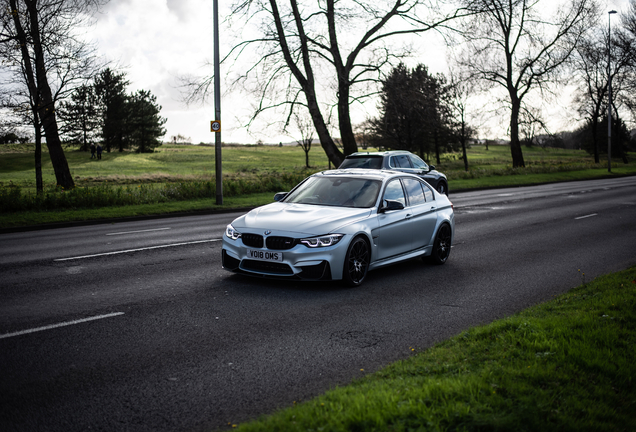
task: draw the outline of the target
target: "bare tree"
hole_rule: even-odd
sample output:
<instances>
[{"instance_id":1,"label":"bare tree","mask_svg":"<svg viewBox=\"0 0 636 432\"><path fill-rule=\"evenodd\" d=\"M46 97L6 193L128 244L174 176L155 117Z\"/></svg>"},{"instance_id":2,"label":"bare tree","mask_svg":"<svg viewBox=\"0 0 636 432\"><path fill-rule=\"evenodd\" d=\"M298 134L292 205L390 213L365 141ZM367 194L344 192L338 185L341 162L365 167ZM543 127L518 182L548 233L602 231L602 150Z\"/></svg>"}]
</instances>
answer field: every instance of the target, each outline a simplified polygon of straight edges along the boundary
<instances>
[{"instance_id":1,"label":"bare tree","mask_svg":"<svg viewBox=\"0 0 636 432\"><path fill-rule=\"evenodd\" d=\"M566 4L555 8L554 3L543 0L460 0L462 4L478 14L464 21L462 32L466 48L459 62L489 88L503 88L507 94L506 102L510 111L510 125L511 151L513 167L525 166L519 135L519 117L526 98L532 91L547 92L551 83L555 82L578 44L594 22L597 11L595 0L569 0Z\"/></svg>"},{"instance_id":2,"label":"bare tree","mask_svg":"<svg viewBox=\"0 0 636 432\"><path fill-rule=\"evenodd\" d=\"M607 111L608 97L607 93L609 76L612 80L613 110L617 113L624 107L630 108L630 104L634 102L633 82L636 72L636 33L629 32L629 14L623 16L617 27L612 33L612 41L608 42L608 30L605 23L601 23L583 40L578 44L573 64L579 82L575 99L579 113L584 116L589 124L592 144L592 151L595 163L599 163L599 150L601 142L605 143L603 130L600 125ZM610 55L611 69L608 69L608 50L611 45ZM633 1L632 6L636 14L636 1Z\"/></svg>"},{"instance_id":3,"label":"bare tree","mask_svg":"<svg viewBox=\"0 0 636 432\"><path fill-rule=\"evenodd\" d=\"M607 102L607 46L606 33L599 38L589 38L582 41L577 48L577 55L575 59L575 70L579 77L579 84L575 98L575 102L578 106L578 112L586 118L591 127L593 154L595 163L599 163L599 123Z\"/></svg>"},{"instance_id":4,"label":"bare tree","mask_svg":"<svg viewBox=\"0 0 636 432\"><path fill-rule=\"evenodd\" d=\"M300 138L296 140L298 146L302 148L305 153L306 168L310 168L309 161L309 151L311 150L311 146L314 139L314 128L311 119L298 113L294 113L295 124Z\"/></svg>"},{"instance_id":5,"label":"bare tree","mask_svg":"<svg viewBox=\"0 0 636 432\"><path fill-rule=\"evenodd\" d=\"M232 7L232 17L242 23L256 23L261 34L255 38L239 42L229 54L239 56L253 46L258 54L257 59L236 81L245 84L256 83L250 90L259 96L259 103L255 108L252 120L264 111L281 108L287 111L284 116L289 119L297 105L303 106L309 112L320 142L330 161L337 167L345 156L358 150L351 122L350 108L352 103L361 102L376 94L376 86L386 69L411 53L408 47L389 46L389 41L408 34L417 34L434 29L444 28L452 19L463 14L465 10L453 10L447 15L436 14L442 9L434 0L395 0L380 3L369 0L291 0L287 2L272 0L237 0ZM341 153L329 131L330 115L323 115L324 107L332 103L337 109L338 127L343 146ZM202 82L190 84L190 96L198 97L206 94L212 78L207 78ZM333 91L333 98L322 102L319 94L324 88ZM322 72L330 68L332 73Z\"/></svg>"},{"instance_id":6,"label":"bare tree","mask_svg":"<svg viewBox=\"0 0 636 432\"><path fill-rule=\"evenodd\" d=\"M614 78L612 78L612 92L616 96L615 100L622 104L630 111L633 122L636 122L636 0L631 0L630 5L625 14L621 14L620 26L616 35L616 40L611 44L617 48L613 55L612 64L623 61L628 64L623 69L617 88L614 84ZM620 91L615 92L615 87Z\"/></svg>"},{"instance_id":7,"label":"bare tree","mask_svg":"<svg viewBox=\"0 0 636 432\"><path fill-rule=\"evenodd\" d=\"M58 185L67 189L75 187L62 147L56 114L56 103L72 90L73 84L85 78L84 72L90 69L92 57L90 47L76 35L76 30L83 25L88 12L98 4L101 0L0 0L1 8L0 53L11 72L28 92L23 93L28 96L26 105L31 109L36 137L36 172L40 160L39 135L43 131ZM41 191L41 183L37 187Z\"/></svg>"},{"instance_id":8,"label":"bare tree","mask_svg":"<svg viewBox=\"0 0 636 432\"><path fill-rule=\"evenodd\" d=\"M451 71L449 81L447 87L443 93L446 104L455 120L457 138L462 148L462 155L465 171L469 171L467 156L467 143L474 133L474 129L469 124L469 116L468 105L470 96L473 94L474 86L467 76Z\"/></svg>"}]
</instances>

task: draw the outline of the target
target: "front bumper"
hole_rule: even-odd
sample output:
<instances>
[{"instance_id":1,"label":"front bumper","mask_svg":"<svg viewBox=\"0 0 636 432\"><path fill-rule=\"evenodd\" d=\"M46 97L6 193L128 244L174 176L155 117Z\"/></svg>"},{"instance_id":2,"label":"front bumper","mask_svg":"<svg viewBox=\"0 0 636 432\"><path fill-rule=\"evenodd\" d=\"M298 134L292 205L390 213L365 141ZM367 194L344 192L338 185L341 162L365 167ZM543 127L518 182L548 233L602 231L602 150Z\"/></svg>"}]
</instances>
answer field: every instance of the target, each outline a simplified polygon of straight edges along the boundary
<instances>
[{"instance_id":1,"label":"front bumper","mask_svg":"<svg viewBox=\"0 0 636 432\"><path fill-rule=\"evenodd\" d=\"M338 280L342 278L342 270L347 249L351 236L345 235L338 243L332 246L317 248L310 248L298 243L293 248L285 250L270 250L265 247L261 248L248 247L244 245L242 239L232 240L228 239L224 236L223 240L222 259L223 268L230 271L258 277L286 279L315 280ZM277 252L283 254L283 262L252 259L247 257L247 249L257 249L267 252Z\"/></svg>"}]
</instances>

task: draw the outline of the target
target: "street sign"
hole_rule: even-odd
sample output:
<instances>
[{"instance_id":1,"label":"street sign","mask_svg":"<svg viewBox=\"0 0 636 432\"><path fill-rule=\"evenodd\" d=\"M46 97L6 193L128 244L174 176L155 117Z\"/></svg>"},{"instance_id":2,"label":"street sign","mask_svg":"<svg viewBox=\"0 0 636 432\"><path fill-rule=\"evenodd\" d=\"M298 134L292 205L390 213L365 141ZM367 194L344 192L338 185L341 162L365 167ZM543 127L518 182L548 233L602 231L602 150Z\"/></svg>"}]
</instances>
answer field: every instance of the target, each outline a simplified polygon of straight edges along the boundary
<instances>
[{"instance_id":1,"label":"street sign","mask_svg":"<svg viewBox=\"0 0 636 432\"><path fill-rule=\"evenodd\" d=\"M220 132L221 130L221 122L216 120L215 121L211 121L211 132Z\"/></svg>"}]
</instances>

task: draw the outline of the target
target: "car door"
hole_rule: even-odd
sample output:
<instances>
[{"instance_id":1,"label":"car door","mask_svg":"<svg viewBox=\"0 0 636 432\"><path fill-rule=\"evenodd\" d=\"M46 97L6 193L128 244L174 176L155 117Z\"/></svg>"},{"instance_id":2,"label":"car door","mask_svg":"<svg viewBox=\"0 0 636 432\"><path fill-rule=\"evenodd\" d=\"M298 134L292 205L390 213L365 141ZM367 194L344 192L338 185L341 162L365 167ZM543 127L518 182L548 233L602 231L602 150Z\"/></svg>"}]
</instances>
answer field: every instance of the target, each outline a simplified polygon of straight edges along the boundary
<instances>
[{"instance_id":1,"label":"car door","mask_svg":"<svg viewBox=\"0 0 636 432\"><path fill-rule=\"evenodd\" d=\"M402 181L408 200L408 204L406 218L411 240L411 249L416 250L424 247L430 244L437 222L437 215L436 204L433 199L434 195L427 184L417 179L411 178L404 178Z\"/></svg>"},{"instance_id":2,"label":"car door","mask_svg":"<svg viewBox=\"0 0 636 432\"><path fill-rule=\"evenodd\" d=\"M378 227L373 232L374 242L377 247L377 254L376 258L379 260L402 254L410 250L412 246L411 234L408 228L408 222L406 208L398 210L392 210L378 213ZM381 207L386 205L386 200L397 201L407 206L406 196L400 180L396 178L387 183L383 195Z\"/></svg>"}]
</instances>

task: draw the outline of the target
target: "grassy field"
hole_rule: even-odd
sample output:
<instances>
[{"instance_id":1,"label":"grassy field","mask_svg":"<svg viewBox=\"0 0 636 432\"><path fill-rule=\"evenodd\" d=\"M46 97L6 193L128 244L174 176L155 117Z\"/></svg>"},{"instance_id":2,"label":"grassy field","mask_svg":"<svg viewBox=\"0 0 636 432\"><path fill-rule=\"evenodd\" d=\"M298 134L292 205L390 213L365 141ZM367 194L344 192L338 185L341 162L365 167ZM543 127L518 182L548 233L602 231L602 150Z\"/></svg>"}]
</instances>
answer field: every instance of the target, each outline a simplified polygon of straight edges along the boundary
<instances>
[{"instance_id":1,"label":"grassy field","mask_svg":"<svg viewBox=\"0 0 636 432\"><path fill-rule=\"evenodd\" d=\"M65 152L76 185L80 187L98 184L128 184L171 182L177 182L186 180L209 180L214 178L215 170L214 148L209 146L195 146L163 145L154 153L141 154L130 152L120 152L103 153L102 160L90 159L90 153L73 150ZM245 147L223 147L223 167L224 175L233 178L252 178L273 173L291 173L304 172L304 152L298 147L247 146ZM5 185L11 182L16 185L27 188L35 187L34 163L31 146L19 145L0 146L0 184ZM55 179L48 154L42 154L44 185L55 186ZM323 156L324 166L317 166L311 173L327 168L327 159ZM321 149L315 149L311 154L325 156Z\"/></svg>"},{"instance_id":2,"label":"grassy field","mask_svg":"<svg viewBox=\"0 0 636 432\"><path fill-rule=\"evenodd\" d=\"M32 145L1 145L0 150L0 228L5 228L64 221L70 221L216 209L215 196L214 147L165 145L152 154L105 152L101 161L90 159L90 153L70 150L65 153L77 187L74 191L67 192L56 189L54 174L47 153L42 154L45 196L36 197ZM463 162L457 153L443 154L437 168L448 176L451 193L461 190L525 185L623 175L636 175L636 155L631 154L629 165L613 160L613 172L608 174L606 163L594 164L590 156L583 151L546 148L523 148L526 168L513 170L508 146L474 146L468 150L469 172L465 171ZM272 201L273 192L288 189L308 175L328 168L328 162L321 148L316 145L310 152L311 169L305 167L304 152L299 147L253 146L223 147L224 209L258 206Z\"/></svg>"},{"instance_id":3,"label":"grassy field","mask_svg":"<svg viewBox=\"0 0 636 432\"><path fill-rule=\"evenodd\" d=\"M636 267L625 271L596 279L550 301L488 325L474 328L422 352L412 348L412 356L359 379L347 386L336 388L312 400L300 403L295 402L288 408L253 422L230 426L242 431L554 431L636 431L636 365L633 360L636 355Z\"/></svg>"}]
</instances>

